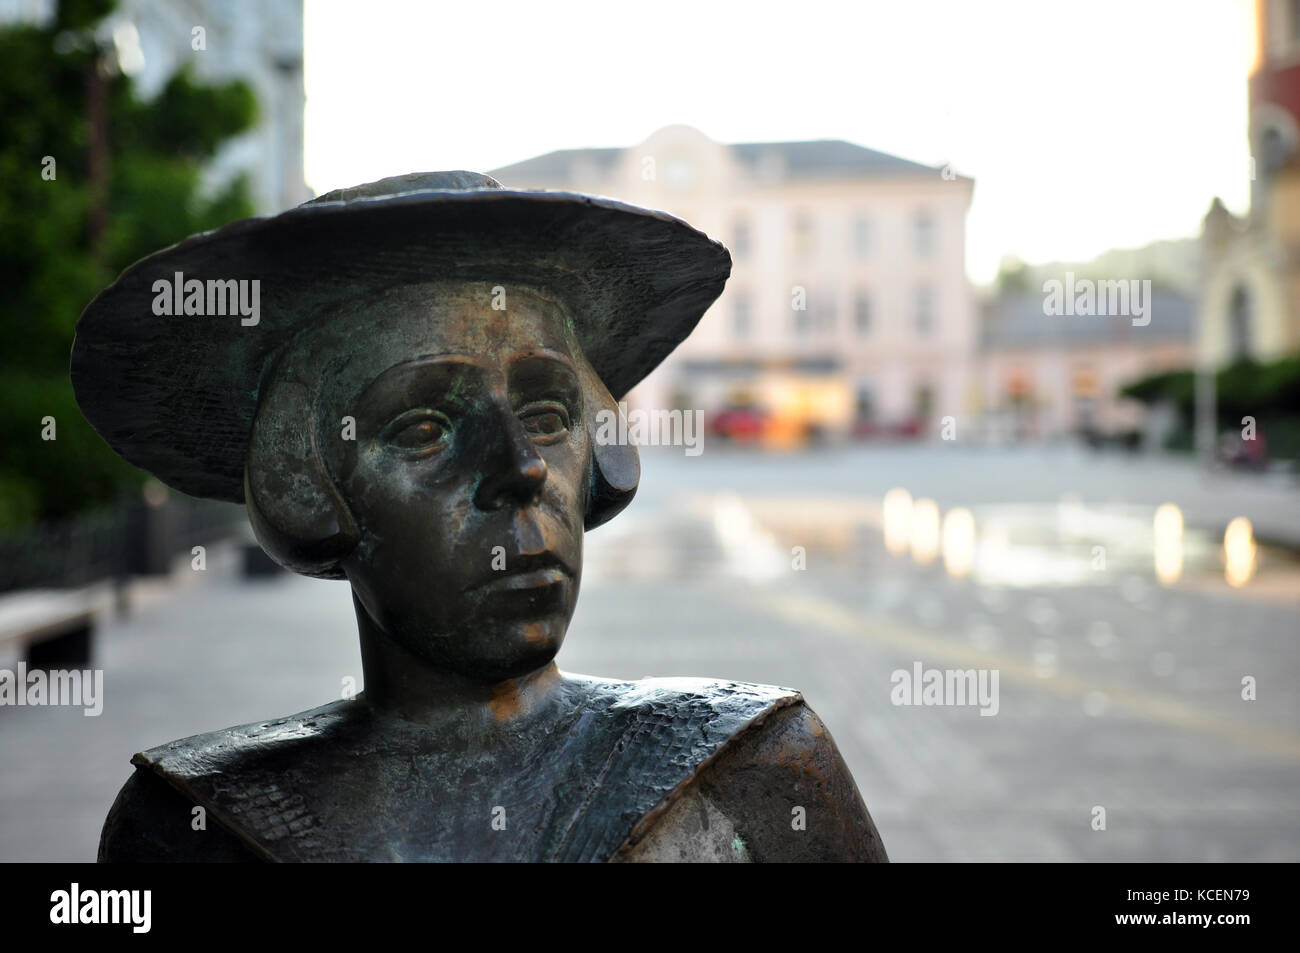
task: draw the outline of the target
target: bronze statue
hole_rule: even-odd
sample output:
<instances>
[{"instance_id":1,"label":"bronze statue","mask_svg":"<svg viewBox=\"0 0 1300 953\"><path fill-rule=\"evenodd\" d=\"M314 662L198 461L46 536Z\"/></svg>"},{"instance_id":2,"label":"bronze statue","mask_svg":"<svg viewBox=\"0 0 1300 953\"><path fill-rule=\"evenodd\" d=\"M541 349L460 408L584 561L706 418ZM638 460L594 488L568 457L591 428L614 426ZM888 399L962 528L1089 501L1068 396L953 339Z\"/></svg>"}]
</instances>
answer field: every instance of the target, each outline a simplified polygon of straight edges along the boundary
<instances>
[{"instance_id":1,"label":"bronze statue","mask_svg":"<svg viewBox=\"0 0 1300 953\"><path fill-rule=\"evenodd\" d=\"M351 584L362 646L364 692L305 713L184 739L141 753L104 826L99 860L402 860L886 860L883 845L828 731L796 692L755 684L671 678L625 682L563 674L554 661L577 600L585 530L607 521L631 501L640 475L637 449L596 439L595 421L685 338L721 291L731 269L727 250L674 217L591 196L506 190L486 176L460 172L398 177L327 195L274 218L246 220L182 242L135 264L89 306L78 326L70 370L83 413L120 455L186 493L246 503L259 542L279 563L295 571ZM206 811L207 830L193 830L195 807Z\"/></svg>"}]
</instances>

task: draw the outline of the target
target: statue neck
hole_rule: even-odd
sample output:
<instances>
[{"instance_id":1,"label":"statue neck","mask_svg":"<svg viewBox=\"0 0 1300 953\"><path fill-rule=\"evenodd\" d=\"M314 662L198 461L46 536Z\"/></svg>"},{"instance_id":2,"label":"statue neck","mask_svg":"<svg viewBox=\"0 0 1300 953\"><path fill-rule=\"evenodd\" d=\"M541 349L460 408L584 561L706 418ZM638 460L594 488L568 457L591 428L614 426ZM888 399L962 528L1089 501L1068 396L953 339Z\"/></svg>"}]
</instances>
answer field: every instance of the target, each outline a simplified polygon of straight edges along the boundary
<instances>
[{"instance_id":1,"label":"statue neck","mask_svg":"<svg viewBox=\"0 0 1300 953\"><path fill-rule=\"evenodd\" d=\"M353 595L358 624L364 681L364 701L375 710L432 726L462 725L469 729L487 731L524 721L548 708L560 693L563 680L554 661L525 675L496 682L487 682L438 667L412 653L380 628Z\"/></svg>"}]
</instances>

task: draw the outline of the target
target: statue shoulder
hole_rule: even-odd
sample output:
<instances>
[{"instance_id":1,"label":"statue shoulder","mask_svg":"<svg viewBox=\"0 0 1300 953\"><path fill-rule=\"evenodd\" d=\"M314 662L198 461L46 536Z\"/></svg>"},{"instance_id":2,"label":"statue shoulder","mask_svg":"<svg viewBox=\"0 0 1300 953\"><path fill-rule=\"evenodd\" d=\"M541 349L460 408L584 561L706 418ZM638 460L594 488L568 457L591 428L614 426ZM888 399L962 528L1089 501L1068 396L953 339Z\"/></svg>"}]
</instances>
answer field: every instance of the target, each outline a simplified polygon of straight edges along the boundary
<instances>
[{"instance_id":1,"label":"statue shoulder","mask_svg":"<svg viewBox=\"0 0 1300 953\"><path fill-rule=\"evenodd\" d=\"M802 702L800 693L792 689L762 684L692 677L649 677L634 681L627 681L571 676L569 681L587 685L595 698L606 698L614 711L634 711L651 720L668 712L678 719L695 717L720 726L743 727L756 718L762 718L772 711Z\"/></svg>"},{"instance_id":2,"label":"statue shoulder","mask_svg":"<svg viewBox=\"0 0 1300 953\"><path fill-rule=\"evenodd\" d=\"M888 860L882 841L853 778L825 724L801 697L793 703L774 710L739 734L686 784L664 808L639 826L616 858L625 861L855 861L882 862Z\"/></svg>"},{"instance_id":3,"label":"statue shoulder","mask_svg":"<svg viewBox=\"0 0 1300 953\"><path fill-rule=\"evenodd\" d=\"M612 748L621 754L612 766L628 773L627 782L670 795L741 740L783 710L803 708L803 697L792 689L752 683L698 678L671 677L622 682L589 679L593 686L587 709L605 712L600 731L618 740L613 744L596 743L599 749Z\"/></svg>"},{"instance_id":4,"label":"statue shoulder","mask_svg":"<svg viewBox=\"0 0 1300 953\"><path fill-rule=\"evenodd\" d=\"M363 707L352 702L338 702L288 717L242 725L179 739L137 754L131 759L136 769L120 791L108 815L101 836L98 858L103 863L126 862L262 861L271 859L260 841L249 836L244 811L283 817L292 823L292 793L280 791L274 780L264 785L259 782L276 774L279 767L316 741L337 737L366 717Z\"/></svg>"},{"instance_id":5,"label":"statue shoulder","mask_svg":"<svg viewBox=\"0 0 1300 953\"><path fill-rule=\"evenodd\" d=\"M255 770L260 761L281 760L295 752L301 753L325 741L334 741L363 725L369 718L369 710L357 700L338 701L290 716L232 727L176 740L135 755L132 760L136 765L179 780L239 771Z\"/></svg>"},{"instance_id":6,"label":"statue shoulder","mask_svg":"<svg viewBox=\"0 0 1300 953\"><path fill-rule=\"evenodd\" d=\"M99 863L130 863L257 862L264 859L254 845L248 844L214 818L208 818L207 810L147 768L137 767L122 787L107 816L101 834L97 858Z\"/></svg>"}]
</instances>

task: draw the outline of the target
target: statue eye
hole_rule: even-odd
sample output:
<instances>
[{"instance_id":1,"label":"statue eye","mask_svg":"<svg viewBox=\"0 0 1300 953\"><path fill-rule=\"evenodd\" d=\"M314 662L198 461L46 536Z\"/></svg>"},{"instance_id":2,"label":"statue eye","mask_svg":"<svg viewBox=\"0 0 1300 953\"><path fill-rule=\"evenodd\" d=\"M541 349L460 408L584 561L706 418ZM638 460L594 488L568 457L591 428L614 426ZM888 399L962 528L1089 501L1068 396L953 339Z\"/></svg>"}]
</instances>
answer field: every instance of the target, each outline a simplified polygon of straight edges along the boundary
<instances>
[{"instance_id":1,"label":"statue eye","mask_svg":"<svg viewBox=\"0 0 1300 953\"><path fill-rule=\"evenodd\" d=\"M526 432L535 437L545 438L549 437L558 438L569 430L569 414L562 404L551 402L542 402L528 405L520 409L518 416Z\"/></svg>"},{"instance_id":2,"label":"statue eye","mask_svg":"<svg viewBox=\"0 0 1300 953\"><path fill-rule=\"evenodd\" d=\"M421 411L401 416L389 426L386 439L389 444L397 449L418 455L441 449L448 442L450 435L450 422L444 416L428 411Z\"/></svg>"}]
</instances>

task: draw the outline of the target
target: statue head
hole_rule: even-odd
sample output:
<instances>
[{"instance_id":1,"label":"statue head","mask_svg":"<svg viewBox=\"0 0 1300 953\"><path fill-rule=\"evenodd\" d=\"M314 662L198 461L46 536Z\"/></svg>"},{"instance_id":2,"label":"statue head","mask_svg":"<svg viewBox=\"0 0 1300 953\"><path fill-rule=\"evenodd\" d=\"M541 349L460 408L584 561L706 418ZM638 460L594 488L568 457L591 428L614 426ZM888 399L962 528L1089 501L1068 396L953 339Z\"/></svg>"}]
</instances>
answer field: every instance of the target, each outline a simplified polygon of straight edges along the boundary
<instances>
[{"instance_id":1,"label":"statue head","mask_svg":"<svg viewBox=\"0 0 1300 953\"><path fill-rule=\"evenodd\" d=\"M549 662L558 650L577 600L585 529L610 519L632 499L640 472L636 447L596 441L596 412L619 410L579 345L566 304L541 289L468 282L433 282L407 285L341 302L330 318L288 349L271 374L254 420L244 488L252 524L264 549L285 566L310 575L348 579L363 610L380 630L429 664L487 681L519 676Z\"/></svg>"}]
</instances>

